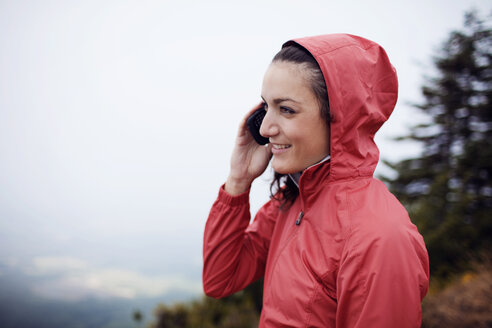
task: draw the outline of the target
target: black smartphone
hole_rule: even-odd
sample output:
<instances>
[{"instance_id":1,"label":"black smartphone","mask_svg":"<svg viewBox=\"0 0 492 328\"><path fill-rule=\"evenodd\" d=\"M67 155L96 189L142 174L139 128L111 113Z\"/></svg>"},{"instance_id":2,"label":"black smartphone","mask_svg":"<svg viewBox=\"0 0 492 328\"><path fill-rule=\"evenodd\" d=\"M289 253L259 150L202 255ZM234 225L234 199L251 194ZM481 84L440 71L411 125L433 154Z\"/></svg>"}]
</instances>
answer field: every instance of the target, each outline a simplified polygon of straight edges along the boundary
<instances>
[{"instance_id":1,"label":"black smartphone","mask_svg":"<svg viewBox=\"0 0 492 328\"><path fill-rule=\"evenodd\" d=\"M265 145L265 144L269 143L269 139L262 136L261 137L260 131L260 127L264 118L266 113L264 107L261 107L252 114L247 120L247 125L250 132L257 143L261 145Z\"/></svg>"}]
</instances>

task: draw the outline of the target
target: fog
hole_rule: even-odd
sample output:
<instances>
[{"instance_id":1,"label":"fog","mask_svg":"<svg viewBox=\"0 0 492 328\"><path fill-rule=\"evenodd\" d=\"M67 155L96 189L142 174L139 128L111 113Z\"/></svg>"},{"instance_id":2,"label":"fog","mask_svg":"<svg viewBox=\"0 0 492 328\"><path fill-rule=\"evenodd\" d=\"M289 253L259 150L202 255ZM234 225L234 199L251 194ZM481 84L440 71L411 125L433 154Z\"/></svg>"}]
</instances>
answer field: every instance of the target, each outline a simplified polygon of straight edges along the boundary
<instances>
[{"instance_id":1,"label":"fog","mask_svg":"<svg viewBox=\"0 0 492 328\"><path fill-rule=\"evenodd\" d=\"M425 119L409 105L421 101L420 90L425 75L433 74L431 59L449 32L462 26L464 12L472 8L491 12L489 1L351 1L247 1L38 1L0 1L0 276L14 271L36 280L31 292L48 298L73 299L114 296L127 299L163 295L173 289L201 295L202 235L208 211L228 173L230 155L238 123L247 110L260 101L261 81L270 60L284 42L295 37L340 32L356 34L376 41L385 48L399 75L400 93L395 112L377 136L383 159L396 160L418 153L418 145L396 144L390 138L406 133L409 126ZM251 207L253 214L269 198L268 183L272 173L269 168L254 184L251 195ZM387 167L379 166L376 173L392 174Z\"/></svg>"}]
</instances>

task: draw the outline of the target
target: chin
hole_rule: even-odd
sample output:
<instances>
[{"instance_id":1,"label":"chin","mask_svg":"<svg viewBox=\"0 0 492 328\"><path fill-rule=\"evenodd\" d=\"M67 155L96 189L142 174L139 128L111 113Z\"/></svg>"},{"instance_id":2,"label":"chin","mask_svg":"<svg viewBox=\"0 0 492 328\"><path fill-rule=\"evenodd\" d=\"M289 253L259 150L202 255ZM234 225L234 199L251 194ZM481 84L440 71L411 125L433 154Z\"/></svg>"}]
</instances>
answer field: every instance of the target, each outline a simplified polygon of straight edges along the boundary
<instances>
[{"instance_id":1,"label":"chin","mask_svg":"<svg viewBox=\"0 0 492 328\"><path fill-rule=\"evenodd\" d=\"M277 163L273 162L272 165L272 167L276 173L283 174L292 174L298 172L302 170L298 170L294 167L290 165L282 165L282 163Z\"/></svg>"}]
</instances>

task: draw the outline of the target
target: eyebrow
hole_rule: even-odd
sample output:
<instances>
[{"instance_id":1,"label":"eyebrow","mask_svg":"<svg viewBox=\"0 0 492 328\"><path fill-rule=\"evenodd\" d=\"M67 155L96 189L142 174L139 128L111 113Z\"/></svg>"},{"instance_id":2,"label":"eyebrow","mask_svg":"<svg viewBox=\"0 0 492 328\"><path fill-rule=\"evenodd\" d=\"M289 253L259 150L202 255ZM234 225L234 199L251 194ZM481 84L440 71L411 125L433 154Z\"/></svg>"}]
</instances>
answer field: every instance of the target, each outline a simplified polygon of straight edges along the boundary
<instances>
[{"instance_id":1,"label":"eyebrow","mask_svg":"<svg viewBox=\"0 0 492 328\"><path fill-rule=\"evenodd\" d=\"M276 104L278 104L285 101L290 101L295 103L299 103L299 102L293 99L286 97L288 98L277 98L273 99L273 102ZM263 97L262 95L261 98L262 98L265 103L266 101Z\"/></svg>"}]
</instances>

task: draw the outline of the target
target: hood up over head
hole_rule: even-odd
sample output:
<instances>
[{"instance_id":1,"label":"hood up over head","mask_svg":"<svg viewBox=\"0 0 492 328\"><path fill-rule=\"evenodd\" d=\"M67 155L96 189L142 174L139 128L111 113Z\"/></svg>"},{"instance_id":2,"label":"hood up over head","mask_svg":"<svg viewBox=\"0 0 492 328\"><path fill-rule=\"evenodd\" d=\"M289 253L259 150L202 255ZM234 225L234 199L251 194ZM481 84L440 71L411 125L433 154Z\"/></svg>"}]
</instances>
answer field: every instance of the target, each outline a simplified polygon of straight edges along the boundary
<instances>
[{"instance_id":1,"label":"hood up over head","mask_svg":"<svg viewBox=\"0 0 492 328\"><path fill-rule=\"evenodd\" d=\"M285 43L284 47L293 42L302 46L313 55L321 69L326 83L332 120L330 125L331 143L331 164L329 180L335 180L372 175L379 159L379 151L374 141L374 135L391 114L397 101L398 85L396 71L390 62L384 49L376 43L358 36L346 34L331 34L295 39Z\"/></svg>"}]
</instances>

